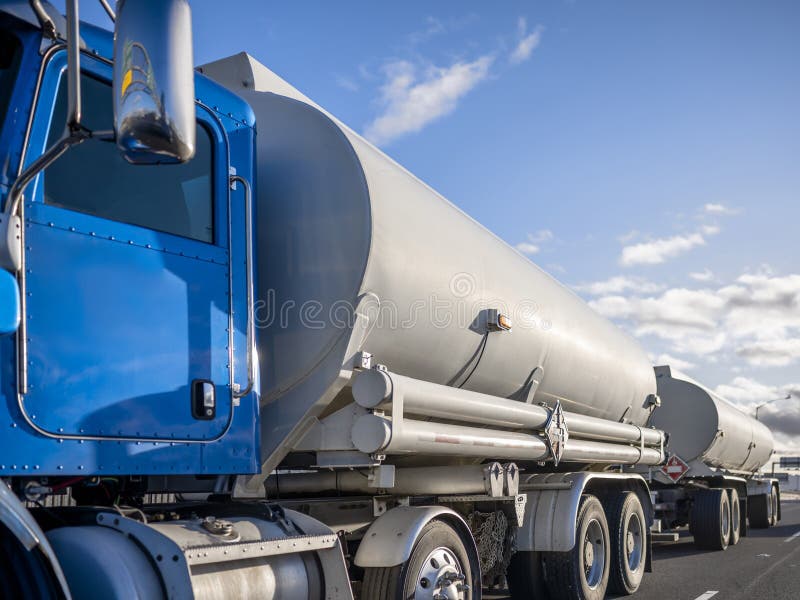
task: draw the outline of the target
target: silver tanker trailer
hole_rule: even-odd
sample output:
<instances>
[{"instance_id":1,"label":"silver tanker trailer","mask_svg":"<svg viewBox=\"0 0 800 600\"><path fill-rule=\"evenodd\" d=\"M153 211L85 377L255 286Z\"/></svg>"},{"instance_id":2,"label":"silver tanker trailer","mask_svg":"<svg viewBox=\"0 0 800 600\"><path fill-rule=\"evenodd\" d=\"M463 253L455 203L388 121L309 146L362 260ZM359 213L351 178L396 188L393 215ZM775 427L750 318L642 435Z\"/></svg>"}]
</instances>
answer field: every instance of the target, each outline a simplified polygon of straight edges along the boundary
<instances>
[{"instance_id":1,"label":"silver tanker trailer","mask_svg":"<svg viewBox=\"0 0 800 600\"><path fill-rule=\"evenodd\" d=\"M761 476L757 473L769 460L773 452L773 438L769 429L762 423L738 410L728 402L701 384L667 366L657 366L655 371L661 405L650 420L653 426L668 432L667 462L659 468L649 468L649 477L656 516L655 539L676 539L675 529L688 525L698 547L721 550L738 542L747 532L747 527L764 528L775 525L780 518L780 488L777 480Z\"/></svg>"},{"instance_id":2,"label":"silver tanker trailer","mask_svg":"<svg viewBox=\"0 0 800 600\"><path fill-rule=\"evenodd\" d=\"M311 515L346 538L356 590L364 599L405 597L416 592L415 598L478 598L481 586L508 580L515 597L526 598L546 585L555 598L603 598L608 587L619 593L634 593L650 563L650 528L653 512L646 480L636 473L620 474L619 465L659 465L664 461L663 432L645 425L658 403L655 378L646 354L633 339L591 310L582 300L264 66L244 53L200 67L199 71L244 98L254 110L258 124L255 241L257 347L261 382L262 474L236 481L236 498L267 498Z\"/></svg>"}]
</instances>

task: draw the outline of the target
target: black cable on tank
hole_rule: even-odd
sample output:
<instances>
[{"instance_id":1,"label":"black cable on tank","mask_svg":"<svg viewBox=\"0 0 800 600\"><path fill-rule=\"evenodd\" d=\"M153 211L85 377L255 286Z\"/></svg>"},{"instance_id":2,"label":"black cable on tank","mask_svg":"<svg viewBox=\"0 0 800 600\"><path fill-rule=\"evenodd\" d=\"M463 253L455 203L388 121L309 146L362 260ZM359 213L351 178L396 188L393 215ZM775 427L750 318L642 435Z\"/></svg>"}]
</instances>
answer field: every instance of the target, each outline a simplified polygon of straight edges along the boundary
<instances>
[{"instance_id":1,"label":"black cable on tank","mask_svg":"<svg viewBox=\"0 0 800 600\"><path fill-rule=\"evenodd\" d=\"M484 335L481 343L481 347L473 368L471 370L464 380L456 388L462 388L468 381L474 373L479 365L481 361L483 355L488 341L489 332L487 331Z\"/></svg>"}]
</instances>

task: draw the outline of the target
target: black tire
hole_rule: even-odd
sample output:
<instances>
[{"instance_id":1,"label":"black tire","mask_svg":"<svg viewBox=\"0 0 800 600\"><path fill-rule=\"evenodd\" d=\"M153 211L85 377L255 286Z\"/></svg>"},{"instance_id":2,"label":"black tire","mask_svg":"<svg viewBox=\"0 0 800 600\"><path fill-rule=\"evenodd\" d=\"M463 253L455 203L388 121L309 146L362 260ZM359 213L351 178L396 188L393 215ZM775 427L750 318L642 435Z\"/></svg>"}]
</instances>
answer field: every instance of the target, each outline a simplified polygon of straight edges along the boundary
<instances>
[{"instance_id":1,"label":"black tire","mask_svg":"<svg viewBox=\"0 0 800 600\"><path fill-rule=\"evenodd\" d=\"M647 527L643 508L637 494L633 492L625 492L611 496L605 505L611 542L609 592L620 595L631 595L637 591L642 581L647 555Z\"/></svg>"},{"instance_id":2,"label":"black tire","mask_svg":"<svg viewBox=\"0 0 800 600\"><path fill-rule=\"evenodd\" d=\"M733 488L729 488L728 491L730 507L731 522L730 535L730 546L736 545L739 542L741 534L741 509L737 490Z\"/></svg>"},{"instance_id":3,"label":"black tire","mask_svg":"<svg viewBox=\"0 0 800 600\"><path fill-rule=\"evenodd\" d=\"M770 526L769 503L769 498L767 494L758 494L748 497L748 518L750 527L757 529L765 529Z\"/></svg>"},{"instance_id":4,"label":"black tire","mask_svg":"<svg viewBox=\"0 0 800 600\"><path fill-rule=\"evenodd\" d=\"M778 522L778 514L779 510L778 501L778 495L776 486L772 486L769 497L770 499L770 526L777 526Z\"/></svg>"},{"instance_id":5,"label":"black tire","mask_svg":"<svg viewBox=\"0 0 800 600\"><path fill-rule=\"evenodd\" d=\"M576 521L576 538L574 548L567 552L553 552L543 553L547 584L551 597L561 600L602 600L605 595L609 579L610 563L610 537L605 513L599 500L594 495L583 495L580 504ZM587 558L592 562L587 568Z\"/></svg>"},{"instance_id":6,"label":"black tire","mask_svg":"<svg viewBox=\"0 0 800 600\"><path fill-rule=\"evenodd\" d=\"M34 598L44 600L55 600L63 597L61 590L43 553L37 548L28 551L11 531L0 522L0 584L0 600L13 600L21 598Z\"/></svg>"},{"instance_id":7,"label":"black tire","mask_svg":"<svg viewBox=\"0 0 800 600\"><path fill-rule=\"evenodd\" d=\"M515 553L512 557L507 572L507 578L510 596L512 600L543 600L549 597L545 583L541 552L521 551Z\"/></svg>"},{"instance_id":8,"label":"black tire","mask_svg":"<svg viewBox=\"0 0 800 600\"><path fill-rule=\"evenodd\" d=\"M465 542L456 530L444 521L435 519L428 523L422 530L416 540L409 559L401 565L394 567L365 569L361 595L362 600L406 600L414 598L416 588L430 563L427 562L432 554L444 547L459 563L450 571L444 564L448 560L442 561L441 566L446 572L458 572L464 576L464 583L468 584L463 591L463 600L481 600L480 568L473 544ZM432 597L434 597L436 581L426 578Z\"/></svg>"},{"instance_id":9,"label":"black tire","mask_svg":"<svg viewBox=\"0 0 800 600\"><path fill-rule=\"evenodd\" d=\"M724 550L729 546L731 525L730 518L730 504L727 492L722 488L701 490L695 494L690 517L690 529L694 537L695 545L701 548L712 550Z\"/></svg>"}]
</instances>

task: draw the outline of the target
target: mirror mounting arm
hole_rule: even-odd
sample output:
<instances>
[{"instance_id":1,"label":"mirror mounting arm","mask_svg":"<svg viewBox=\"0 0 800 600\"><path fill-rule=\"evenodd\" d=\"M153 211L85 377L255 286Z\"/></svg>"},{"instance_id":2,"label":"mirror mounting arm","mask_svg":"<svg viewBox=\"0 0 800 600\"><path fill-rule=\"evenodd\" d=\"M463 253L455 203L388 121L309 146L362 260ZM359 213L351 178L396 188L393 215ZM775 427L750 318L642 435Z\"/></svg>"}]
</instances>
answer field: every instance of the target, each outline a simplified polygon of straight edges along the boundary
<instances>
[{"instance_id":1,"label":"mirror mounting arm","mask_svg":"<svg viewBox=\"0 0 800 600\"><path fill-rule=\"evenodd\" d=\"M0 267L12 272L18 271L21 266L21 238L10 234L10 229L19 227L19 218L17 214L24 190L37 174L52 164L70 148L92 137L91 133L81 127L75 131L71 132L54 144L24 170L14 182L7 196L3 219L0 219Z\"/></svg>"},{"instance_id":2,"label":"mirror mounting arm","mask_svg":"<svg viewBox=\"0 0 800 600\"><path fill-rule=\"evenodd\" d=\"M116 16L115 12L112 8L107 0L99 0L100 4L108 15L112 22L116 22Z\"/></svg>"},{"instance_id":3,"label":"mirror mounting arm","mask_svg":"<svg viewBox=\"0 0 800 600\"><path fill-rule=\"evenodd\" d=\"M4 211L4 218L0 220L0 267L13 272L19 271L21 265L21 237L14 232L21 227L17 213L24 190L37 174L52 164L70 148L93 136L81 123L80 54L80 42L78 0L67 0L66 5L67 31L67 69L68 91L67 134L48 149L19 175L9 190ZM46 36L51 30L55 36L55 25L43 8L39 0L30 0L31 6L41 23Z\"/></svg>"},{"instance_id":4,"label":"mirror mounting arm","mask_svg":"<svg viewBox=\"0 0 800 600\"><path fill-rule=\"evenodd\" d=\"M68 88L67 133L20 173L9 190L4 211L0 221L0 268L16 273L21 268L22 260L21 236L17 232L21 225L18 213L24 190L37 175L52 164L72 147L94 137L104 141L116 139L113 131L104 131L92 132L82 125L81 120L82 107L81 98L80 43L78 0L66 0L67 36L67 78ZM41 5L40 0L30 0L31 6L38 18L46 35L56 36L55 25ZM105 0L99 0L112 19L116 18L113 11Z\"/></svg>"},{"instance_id":5,"label":"mirror mounting arm","mask_svg":"<svg viewBox=\"0 0 800 600\"><path fill-rule=\"evenodd\" d=\"M72 134L81 128L81 115L82 111L80 81L80 42L79 23L78 0L67 0L66 7L67 29L67 59L68 99L67 126Z\"/></svg>"},{"instance_id":6,"label":"mirror mounting arm","mask_svg":"<svg viewBox=\"0 0 800 600\"><path fill-rule=\"evenodd\" d=\"M42 28L44 35L50 39L56 39L57 35L57 29L55 24L50 16L43 7L40 0L30 0L30 5Z\"/></svg>"}]
</instances>

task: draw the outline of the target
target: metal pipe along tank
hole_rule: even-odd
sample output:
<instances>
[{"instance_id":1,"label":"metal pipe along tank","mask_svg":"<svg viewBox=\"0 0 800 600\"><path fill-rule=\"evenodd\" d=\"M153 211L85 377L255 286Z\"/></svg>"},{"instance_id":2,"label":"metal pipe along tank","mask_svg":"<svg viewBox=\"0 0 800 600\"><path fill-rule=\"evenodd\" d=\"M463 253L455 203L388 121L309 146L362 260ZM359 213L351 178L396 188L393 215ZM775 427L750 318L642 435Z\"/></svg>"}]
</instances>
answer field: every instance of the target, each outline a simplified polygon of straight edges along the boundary
<instances>
[{"instance_id":1,"label":"metal pipe along tank","mask_svg":"<svg viewBox=\"0 0 800 600\"><path fill-rule=\"evenodd\" d=\"M396 428L391 419L373 414L366 414L359 418L353 426L352 437L357 448L363 453L408 454L477 457L533 461L546 461L550 459L550 451L543 439L532 434L413 420L403 418ZM594 441L569 439L565 445L561 462L574 462L614 464L637 464L656 465L664 461L660 449Z\"/></svg>"},{"instance_id":2,"label":"metal pipe along tank","mask_svg":"<svg viewBox=\"0 0 800 600\"><path fill-rule=\"evenodd\" d=\"M401 404L403 413L449 420L513 429L541 430L545 426L551 411L541 406L418 380L379 369L371 369L358 373L352 387L352 394L357 404L367 409L386 408L394 404ZM564 415L568 424L570 435L583 438L616 442L643 442L647 445L660 445L664 438L663 431L591 417L565 411Z\"/></svg>"},{"instance_id":3,"label":"metal pipe along tank","mask_svg":"<svg viewBox=\"0 0 800 600\"><path fill-rule=\"evenodd\" d=\"M489 494L492 490L492 475L497 469L502 476L502 468L497 462L486 465L465 465L436 467L396 468L394 484L391 488L391 493L397 495L442 495L465 494ZM351 470L347 471L325 471L294 473L277 473L269 476L265 483L268 497L273 498L307 493L336 492L373 494L379 489L366 473L360 471ZM502 479L499 483L502 492Z\"/></svg>"}]
</instances>

